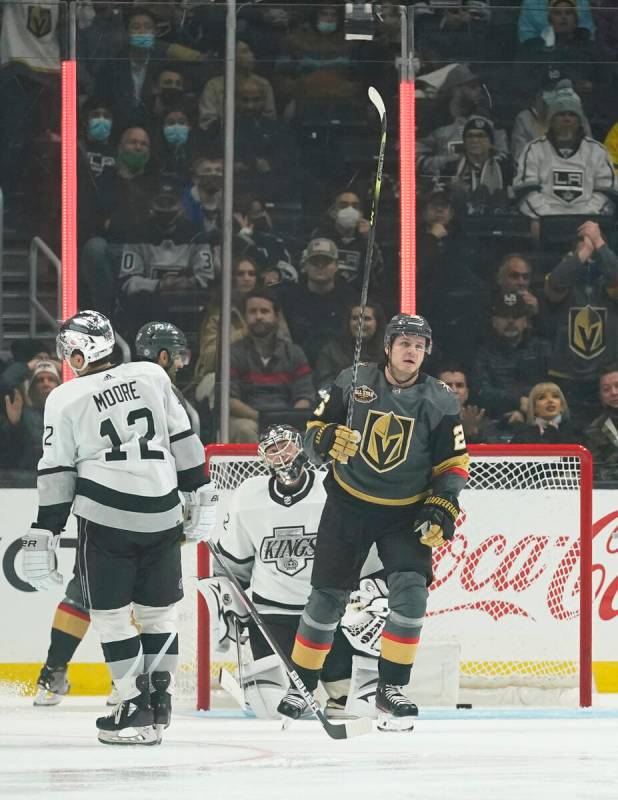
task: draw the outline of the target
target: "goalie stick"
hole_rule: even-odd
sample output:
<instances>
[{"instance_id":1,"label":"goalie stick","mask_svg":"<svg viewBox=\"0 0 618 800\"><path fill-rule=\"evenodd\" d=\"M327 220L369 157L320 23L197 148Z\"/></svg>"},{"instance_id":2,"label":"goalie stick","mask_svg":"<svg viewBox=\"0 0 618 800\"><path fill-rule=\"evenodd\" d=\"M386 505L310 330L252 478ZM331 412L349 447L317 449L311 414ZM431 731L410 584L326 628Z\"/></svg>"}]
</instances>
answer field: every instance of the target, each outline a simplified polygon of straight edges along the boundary
<instances>
[{"instance_id":1,"label":"goalie stick","mask_svg":"<svg viewBox=\"0 0 618 800\"><path fill-rule=\"evenodd\" d=\"M360 302L360 312L354 352L352 372L351 392L348 403L346 426L351 429L358 370L361 353L364 316L367 303L375 238L377 214L381 189L382 177L385 155L387 128L386 110L382 97L374 87L370 86L368 90L368 95L379 114L381 123L381 136L375 181L374 186L366 253Z\"/></svg>"},{"instance_id":2,"label":"goalie stick","mask_svg":"<svg viewBox=\"0 0 618 800\"><path fill-rule=\"evenodd\" d=\"M331 738L336 739L345 739L366 734L372 731L372 721L367 718L359 718L336 724L331 723L325 716L312 694L307 688L295 669L291 661L273 637L249 598L234 575L221 557L216 542L207 539L207 544L215 560L225 575L233 585L246 609L271 648L281 661L291 681L302 696L311 711Z\"/></svg>"}]
</instances>

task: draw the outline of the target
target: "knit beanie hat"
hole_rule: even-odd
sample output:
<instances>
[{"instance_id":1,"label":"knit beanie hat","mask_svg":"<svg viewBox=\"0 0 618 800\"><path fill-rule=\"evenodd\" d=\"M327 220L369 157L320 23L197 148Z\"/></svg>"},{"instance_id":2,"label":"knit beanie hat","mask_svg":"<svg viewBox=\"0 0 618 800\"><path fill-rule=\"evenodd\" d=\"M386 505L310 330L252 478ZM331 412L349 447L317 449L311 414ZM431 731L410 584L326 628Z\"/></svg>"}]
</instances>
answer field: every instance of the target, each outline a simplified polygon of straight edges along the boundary
<instances>
[{"instance_id":1,"label":"knit beanie hat","mask_svg":"<svg viewBox=\"0 0 618 800\"><path fill-rule=\"evenodd\" d=\"M583 124L584 114L580 99L574 90L571 81L567 79L563 79L557 83L553 91L548 91L543 94L543 98L547 106L547 119L549 123L555 114L567 112L576 114Z\"/></svg>"}]
</instances>

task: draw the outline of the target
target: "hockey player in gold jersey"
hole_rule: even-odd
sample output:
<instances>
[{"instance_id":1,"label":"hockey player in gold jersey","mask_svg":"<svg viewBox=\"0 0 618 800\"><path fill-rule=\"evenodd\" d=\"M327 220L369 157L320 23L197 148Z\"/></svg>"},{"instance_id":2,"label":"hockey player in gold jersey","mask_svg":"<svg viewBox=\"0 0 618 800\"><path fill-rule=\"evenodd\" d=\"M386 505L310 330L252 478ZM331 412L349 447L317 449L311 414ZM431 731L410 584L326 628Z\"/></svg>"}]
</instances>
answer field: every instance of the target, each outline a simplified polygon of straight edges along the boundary
<instances>
[{"instance_id":1,"label":"hockey player in gold jersey","mask_svg":"<svg viewBox=\"0 0 618 800\"><path fill-rule=\"evenodd\" d=\"M418 711L402 690L408 683L422 627L432 575L432 548L452 538L459 509L457 498L467 479L469 461L457 397L445 384L420 371L425 358L431 351L432 338L430 326L422 317L402 314L395 316L387 326L384 345L386 359L384 364L360 364L355 384L352 369L342 371L309 422L305 439L306 452L316 464L332 460L325 484L327 499L318 530L311 593L301 618L292 656L296 669L309 689L314 690L351 590L358 585L360 569L374 541L389 581L389 612L382 635L377 694L378 726L381 730L410 730ZM279 705L279 713L296 719L305 710L303 697L292 686ZM349 402L354 402L351 427L345 425Z\"/></svg>"}]
</instances>

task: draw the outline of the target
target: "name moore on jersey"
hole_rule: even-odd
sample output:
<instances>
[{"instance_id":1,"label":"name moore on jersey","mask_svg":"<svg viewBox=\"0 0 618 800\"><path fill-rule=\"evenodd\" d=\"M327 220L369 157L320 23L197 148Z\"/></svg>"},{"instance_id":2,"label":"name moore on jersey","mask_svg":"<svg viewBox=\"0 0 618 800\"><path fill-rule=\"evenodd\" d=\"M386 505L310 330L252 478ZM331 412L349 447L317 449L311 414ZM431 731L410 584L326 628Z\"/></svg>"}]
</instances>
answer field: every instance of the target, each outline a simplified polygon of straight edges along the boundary
<instances>
[{"instance_id":1,"label":"name moore on jersey","mask_svg":"<svg viewBox=\"0 0 618 800\"><path fill-rule=\"evenodd\" d=\"M48 397L44 418L43 454L38 466L39 512L38 524L56 532L64 527L72 505L76 515L105 526L135 532L158 532L173 528L182 522L182 510L178 490L191 491L204 484L204 451L198 437L193 434L188 417L173 391L169 377L158 365L141 362L124 364L81 377L57 387Z\"/></svg>"}]
</instances>

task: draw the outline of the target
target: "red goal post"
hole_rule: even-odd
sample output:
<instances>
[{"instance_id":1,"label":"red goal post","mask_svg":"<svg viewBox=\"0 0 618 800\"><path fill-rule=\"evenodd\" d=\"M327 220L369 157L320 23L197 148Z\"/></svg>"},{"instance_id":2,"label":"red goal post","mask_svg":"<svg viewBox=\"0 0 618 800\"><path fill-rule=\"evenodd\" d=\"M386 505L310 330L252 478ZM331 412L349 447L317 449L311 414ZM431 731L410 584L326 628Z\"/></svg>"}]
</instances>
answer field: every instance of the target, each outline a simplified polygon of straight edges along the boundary
<instances>
[{"instance_id":1,"label":"red goal post","mask_svg":"<svg viewBox=\"0 0 618 800\"><path fill-rule=\"evenodd\" d=\"M501 704L574 704L584 707L591 706L592 570L592 459L589 451L579 445L475 445L468 447L472 458L469 484L460 497L462 509L454 541L434 552L434 581L430 591L428 612L421 640L459 641L461 699L467 699L467 692L487 694ZM207 469L221 491L224 509L226 496L247 477L266 473L258 458L256 445L222 445L206 447ZM208 618L204 600L197 594L197 635L184 625L185 648L196 649L195 667L184 663L185 683L194 684L198 709L210 708L212 672L219 673L211 661ZM210 574L207 547L199 545L197 571L200 578Z\"/></svg>"}]
</instances>

